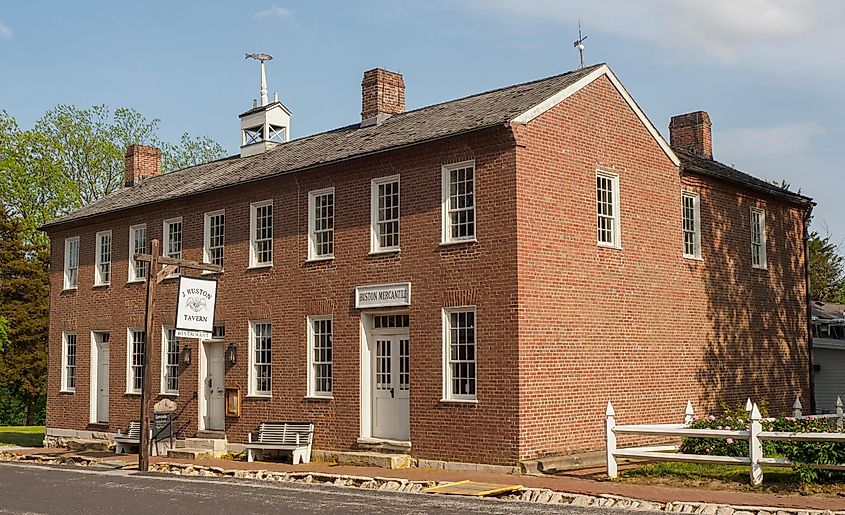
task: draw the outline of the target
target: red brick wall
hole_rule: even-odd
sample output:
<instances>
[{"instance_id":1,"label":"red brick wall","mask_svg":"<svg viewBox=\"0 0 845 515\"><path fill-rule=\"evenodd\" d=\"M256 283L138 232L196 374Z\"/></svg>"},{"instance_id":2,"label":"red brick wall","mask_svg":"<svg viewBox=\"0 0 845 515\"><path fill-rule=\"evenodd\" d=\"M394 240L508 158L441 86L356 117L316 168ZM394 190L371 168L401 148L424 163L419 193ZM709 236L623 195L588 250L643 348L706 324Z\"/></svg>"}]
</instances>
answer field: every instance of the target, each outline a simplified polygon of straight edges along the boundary
<instances>
[{"instance_id":1,"label":"red brick wall","mask_svg":"<svg viewBox=\"0 0 845 515\"><path fill-rule=\"evenodd\" d=\"M601 78L523 127L517 127L517 208L519 288L520 459L603 448L603 417L607 401L613 401L620 423L682 422L685 401L691 398L699 413L717 409L720 402L768 399L771 409L785 410L797 394L809 402L801 211L780 203L762 199L714 181L691 177L683 179L607 78ZM620 174L622 249L599 248L596 243L596 169ZM701 192L703 261L682 258L681 191L684 186ZM750 205L767 207L769 271L752 270L750 260Z\"/></svg>"},{"instance_id":2,"label":"red brick wall","mask_svg":"<svg viewBox=\"0 0 845 515\"><path fill-rule=\"evenodd\" d=\"M515 182L513 140L504 129L377 156L159 205L52 232L50 356L47 427L86 429L89 415L90 330L110 330L110 432L138 418L138 396L125 395L127 326L143 326L144 284L127 284L128 226L147 222L148 240L162 237L162 220L182 215L184 258L202 260L203 212L226 208L225 272L220 276L217 320L226 324L226 340L238 344L237 364L227 368L226 382L247 391L248 320L273 320L273 399L243 401L241 419L227 419L228 441L239 442L263 420L304 419L316 422L315 447L325 449L350 449L359 437L359 397L360 313L354 309L353 290L358 285L411 281L413 302L410 308L411 438L415 456L475 462L514 463L517 457L517 391L515 303ZM478 310L478 406L440 404L442 355L441 307L474 303ZM441 164L476 159L478 242L440 247ZM370 256L370 179L401 173L401 254ZM334 401L306 401L306 315L334 315ZM335 186L335 258L332 262L306 263L307 191ZM273 268L247 271L249 203L274 198ZM199 353L196 340L182 340L193 348L193 363L181 369L179 407L188 404L183 416L190 420L188 435L196 430ZM93 287L94 233L104 229L113 229L113 279L111 287ZM78 376L76 394L59 394L62 330L78 332ZM65 237L80 235L80 278L78 291L62 292L63 249ZM158 289L156 327L173 322L176 281L167 279ZM153 391L159 392L161 333L155 331L151 357Z\"/></svg>"}]
</instances>

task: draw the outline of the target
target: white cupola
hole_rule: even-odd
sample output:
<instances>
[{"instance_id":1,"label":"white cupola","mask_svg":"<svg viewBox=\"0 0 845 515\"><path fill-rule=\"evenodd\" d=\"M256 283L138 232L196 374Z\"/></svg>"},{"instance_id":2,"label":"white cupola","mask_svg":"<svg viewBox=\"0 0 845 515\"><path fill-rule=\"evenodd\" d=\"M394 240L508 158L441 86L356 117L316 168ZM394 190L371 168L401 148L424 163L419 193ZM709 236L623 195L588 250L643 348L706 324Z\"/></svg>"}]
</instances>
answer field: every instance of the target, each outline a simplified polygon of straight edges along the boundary
<instances>
[{"instance_id":1,"label":"white cupola","mask_svg":"<svg viewBox=\"0 0 845 515\"><path fill-rule=\"evenodd\" d=\"M278 99L278 95L274 94L274 102L268 102L268 97L265 70L265 62L273 59L270 54L246 54L246 59L257 59L260 63L260 103L253 99L253 105L251 109L239 115L241 135L241 157L249 156L262 153L290 139L290 123L291 113Z\"/></svg>"}]
</instances>

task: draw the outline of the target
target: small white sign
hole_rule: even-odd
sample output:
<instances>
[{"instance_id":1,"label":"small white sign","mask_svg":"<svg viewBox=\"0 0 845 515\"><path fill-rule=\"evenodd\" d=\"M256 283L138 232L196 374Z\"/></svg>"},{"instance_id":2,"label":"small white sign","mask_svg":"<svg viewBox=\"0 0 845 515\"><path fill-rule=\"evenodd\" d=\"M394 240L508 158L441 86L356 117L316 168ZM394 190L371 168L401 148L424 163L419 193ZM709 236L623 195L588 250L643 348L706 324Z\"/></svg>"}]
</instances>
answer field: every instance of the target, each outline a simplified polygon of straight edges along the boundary
<instances>
[{"instance_id":1,"label":"small white sign","mask_svg":"<svg viewBox=\"0 0 845 515\"><path fill-rule=\"evenodd\" d=\"M357 287L355 291L355 307L359 309L381 307L404 306L409 306L411 297L411 283L397 283L392 284L361 286Z\"/></svg>"},{"instance_id":2,"label":"small white sign","mask_svg":"<svg viewBox=\"0 0 845 515\"><path fill-rule=\"evenodd\" d=\"M202 340L208 340L212 338L212 333L208 332L200 331L176 330L176 338L190 338Z\"/></svg>"},{"instance_id":3,"label":"small white sign","mask_svg":"<svg viewBox=\"0 0 845 515\"><path fill-rule=\"evenodd\" d=\"M189 331L206 333L210 334L213 330L217 283L216 279L196 278L180 276L175 326L178 336L178 331Z\"/></svg>"}]
</instances>

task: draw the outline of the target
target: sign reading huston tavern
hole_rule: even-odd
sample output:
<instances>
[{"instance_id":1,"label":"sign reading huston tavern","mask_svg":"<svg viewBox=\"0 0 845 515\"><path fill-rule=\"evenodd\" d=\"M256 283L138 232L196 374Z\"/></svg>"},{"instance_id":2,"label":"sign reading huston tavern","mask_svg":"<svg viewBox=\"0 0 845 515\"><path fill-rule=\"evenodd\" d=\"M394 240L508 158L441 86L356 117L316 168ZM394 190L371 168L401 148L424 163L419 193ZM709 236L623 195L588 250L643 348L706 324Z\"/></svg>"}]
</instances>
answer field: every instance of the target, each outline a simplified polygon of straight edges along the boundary
<instances>
[{"instance_id":1,"label":"sign reading huston tavern","mask_svg":"<svg viewBox=\"0 0 845 515\"><path fill-rule=\"evenodd\" d=\"M177 337L199 338L203 339L210 338L213 331L217 283L216 279L195 278L180 276L175 328Z\"/></svg>"},{"instance_id":2,"label":"sign reading huston tavern","mask_svg":"<svg viewBox=\"0 0 845 515\"><path fill-rule=\"evenodd\" d=\"M396 284L360 286L355 289L355 307L358 309L382 307L405 306L410 306L411 283L398 283Z\"/></svg>"}]
</instances>

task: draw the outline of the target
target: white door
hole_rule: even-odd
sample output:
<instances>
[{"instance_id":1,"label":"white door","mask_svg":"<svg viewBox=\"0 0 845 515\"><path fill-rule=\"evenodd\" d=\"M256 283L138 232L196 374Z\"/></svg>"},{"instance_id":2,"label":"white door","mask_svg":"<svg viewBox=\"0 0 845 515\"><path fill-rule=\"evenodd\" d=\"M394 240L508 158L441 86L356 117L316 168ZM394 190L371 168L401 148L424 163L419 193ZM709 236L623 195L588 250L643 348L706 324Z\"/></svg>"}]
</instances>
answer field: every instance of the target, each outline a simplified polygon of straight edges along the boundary
<instances>
[{"instance_id":1,"label":"white door","mask_svg":"<svg viewBox=\"0 0 845 515\"><path fill-rule=\"evenodd\" d=\"M103 423L107 423L109 418L109 333L99 333L97 336L98 341L97 346L98 357L97 376L97 422Z\"/></svg>"},{"instance_id":2,"label":"white door","mask_svg":"<svg viewBox=\"0 0 845 515\"><path fill-rule=\"evenodd\" d=\"M374 351L373 406L373 422L372 437L403 441L410 441L409 380L409 339L407 335L392 335L388 336L374 336Z\"/></svg>"},{"instance_id":3,"label":"white door","mask_svg":"<svg viewBox=\"0 0 845 515\"><path fill-rule=\"evenodd\" d=\"M225 368L224 353L224 346L220 343L205 343L206 363L206 377L204 382L206 405L206 411L205 430L225 430L225 404L224 396L225 392L224 385Z\"/></svg>"}]
</instances>

